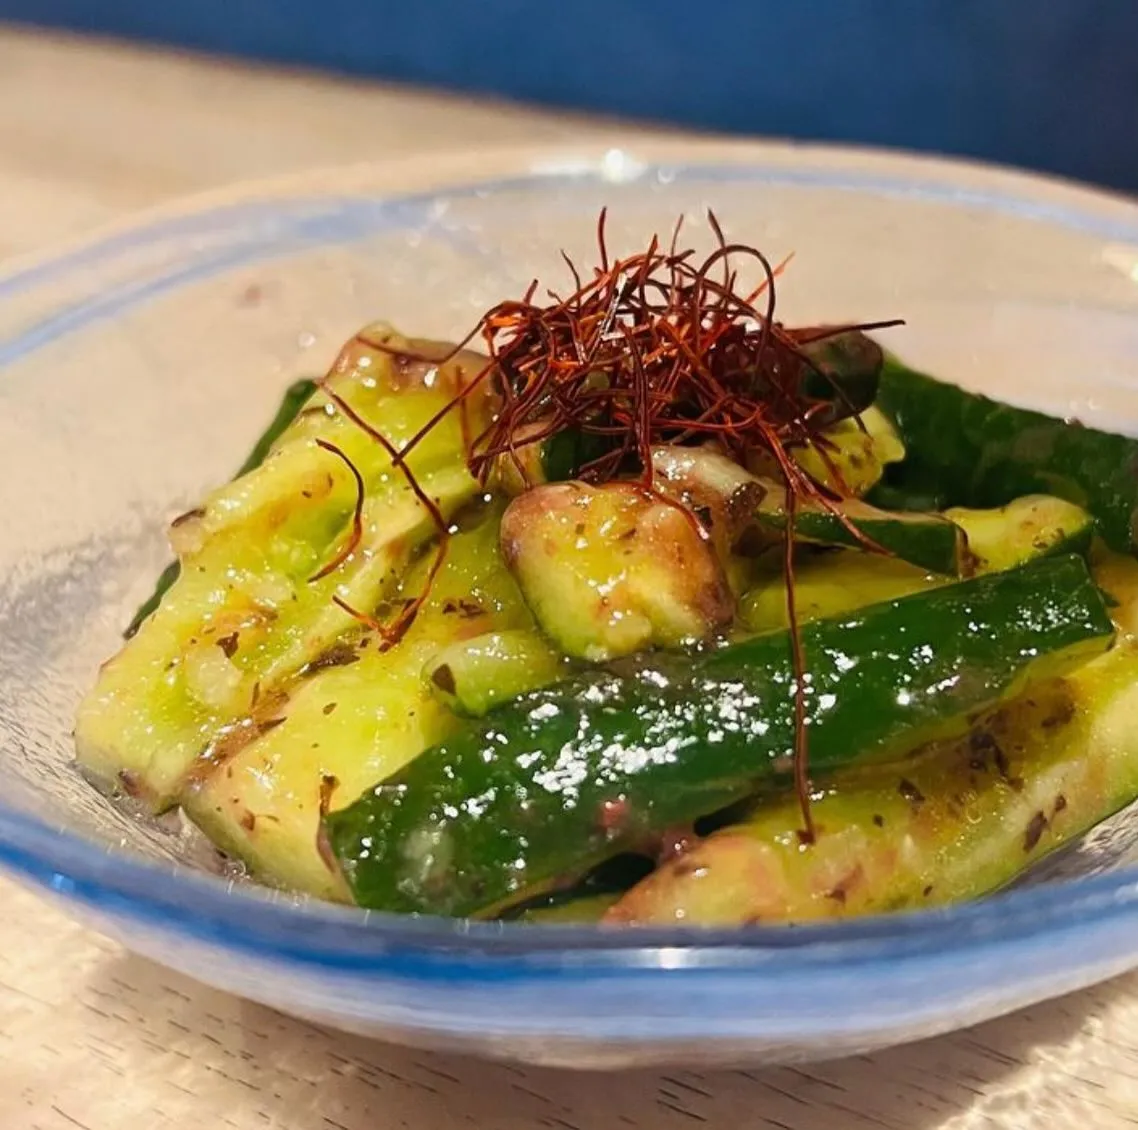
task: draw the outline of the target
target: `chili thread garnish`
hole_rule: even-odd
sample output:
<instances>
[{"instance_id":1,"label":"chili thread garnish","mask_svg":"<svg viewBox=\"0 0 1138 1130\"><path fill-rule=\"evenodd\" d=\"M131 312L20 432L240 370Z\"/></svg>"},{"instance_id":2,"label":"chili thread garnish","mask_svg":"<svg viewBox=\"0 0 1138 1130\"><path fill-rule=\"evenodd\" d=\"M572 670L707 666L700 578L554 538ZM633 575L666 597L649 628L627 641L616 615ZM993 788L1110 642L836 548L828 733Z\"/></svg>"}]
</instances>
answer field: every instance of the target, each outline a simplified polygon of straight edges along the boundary
<instances>
[{"instance_id":1,"label":"chili thread garnish","mask_svg":"<svg viewBox=\"0 0 1138 1130\"><path fill-rule=\"evenodd\" d=\"M410 627L428 596L434 580L445 561L449 543L450 530L436 502L423 488L414 474L405 462L400 461L398 465L411 490L427 512L436 529L437 537L433 559L422 590L417 596L405 604L390 624L382 624L370 615L354 608L337 594L332 597L334 603L358 621L377 632L381 640L379 651L385 651L400 641ZM394 444L363 417L325 379L320 383L324 392L346 418L381 446L395 462L398 452Z\"/></svg>"},{"instance_id":2,"label":"chili thread garnish","mask_svg":"<svg viewBox=\"0 0 1138 1130\"><path fill-rule=\"evenodd\" d=\"M467 466L483 487L507 460L527 486L533 484L520 450L564 432L591 438L599 451L573 469L574 476L596 484L620 476L636 476L647 490L654 490L652 448L658 445L712 443L743 466L778 476L785 488L786 514L784 568L795 680L795 785L804 816L806 843L814 836L809 800L805 660L794 599L793 526L804 501L827 508L865 549L884 552L846 517L837 504L849 494L822 430L841 418L860 418L842 383L811 355L810 347L840 334L902 325L898 320L792 330L776 320L776 284L791 256L774 266L758 248L728 240L714 212L707 212L716 247L701 260L694 249L680 249L681 216L666 248L653 236L645 251L620 258L611 256L606 235L607 209L599 214L596 235L599 264L588 279L562 251L575 288L564 297L551 290L540 303L536 278L519 299L502 301L486 312L450 354L424 357L400 350L407 357L443 365L480 339L488 361L398 450L324 382L324 391L351 421L384 446L438 529L438 550L424 590L391 625L383 626L334 597L348 613L381 632L387 646L401 638L420 608L445 557L448 531L436 504L420 488L406 461L451 410L465 411L474 391L490 387L497 409L479 434L467 438ZM794 451L813 448L829 475L828 483L817 482L794 458ZM740 265L759 271L759 282L747 292L739 291ZM807 392L809 378L823 378L830 395Z\"/></svg>"},{"instance_id":3,"label":"chili thread garnish","mask_svg":"<svg viewBox=\"0 0 1138 1130\"><path fill-rule=\"evenodd\" d=\"M362 539L363 529L362 517L365 500L365 485L360 472L348 455L339 446L318 437L315 442L321 448L337 456L347 467L353 477L356 489L356 500L354 506L350 535L339 552L319 570L308 579L310 584L327 576L341 566L357 549Z\"/></svg>"}]
</instances>

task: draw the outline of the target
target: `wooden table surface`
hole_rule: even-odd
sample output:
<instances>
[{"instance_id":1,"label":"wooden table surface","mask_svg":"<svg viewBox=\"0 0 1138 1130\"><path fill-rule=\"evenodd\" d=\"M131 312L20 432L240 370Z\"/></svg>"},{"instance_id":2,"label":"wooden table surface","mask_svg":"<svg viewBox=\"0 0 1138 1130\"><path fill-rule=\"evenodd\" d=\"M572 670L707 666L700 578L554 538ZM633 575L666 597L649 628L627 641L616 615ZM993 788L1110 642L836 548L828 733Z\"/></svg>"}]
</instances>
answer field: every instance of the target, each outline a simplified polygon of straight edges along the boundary
<instances>
[{"instance_id":1,"label":"wooden table surface","mask_svg":"<svg viewBox=\"0 0 1138 1130\"><path fill-rule=\"evenodd\" d=\"M164 1127L305 1130L448 1130L452 1127L674 1130L702 1123L712 1128L792 1130L1042 1128L1091 1130L1138 1125L1138 974L950 1037L874 1055L801 1069L698 1074L682 1071L587 1076L493 1065L389 1047L313 1027L192 984L83 929L21 889L0 880L0 1126L7 1130L147 1130ZM233 66L141 50L0 30L0 255L31 250L167 198L241 179L421 150L506 141L554 141L604 127L547 114L371 85Z\"/></svg>"}]
</instances>

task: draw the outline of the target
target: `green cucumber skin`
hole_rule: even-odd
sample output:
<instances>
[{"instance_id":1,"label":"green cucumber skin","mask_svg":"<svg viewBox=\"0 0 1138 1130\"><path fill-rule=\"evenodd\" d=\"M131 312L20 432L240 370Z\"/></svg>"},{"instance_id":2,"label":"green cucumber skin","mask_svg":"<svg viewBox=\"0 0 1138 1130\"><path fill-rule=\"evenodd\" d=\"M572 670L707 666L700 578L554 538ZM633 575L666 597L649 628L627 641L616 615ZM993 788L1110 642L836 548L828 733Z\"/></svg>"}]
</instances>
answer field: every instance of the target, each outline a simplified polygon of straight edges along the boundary
<instances>
[{"instance_id":1,"label":"green cucumber skin","mask_svg":"<svg viewBox=\"0 0 1138 1130\"><path fill-rule=\"evenodd\" d=\"M855 520L854 524L860 532L897 558L933 573L949 576L958 576L965 572L966 544L962 531L950 521L930 515L928 522L901 522L884 519ZM862 543L834 516L829 514L805 513L796 519L796 532L802 536L859 549ZM821 527L815 535L814 525Z\"/></svg>"},{"instance_id":2,"label":"green cucumber skin","mask_svg":"<svg viewBox=\"0 0 1138 1130\"><path fill-rule=\"evenodd\" d=\"M328 838L358 905L376 909L466 916L494 912L522 894L541 890L589 866L754 792L766 783L790 780L795 734L793 661L789 633L777 632L744 641L695 664L656 655L623 672L599 672L522 696L417 758L392 778L324 821ZM968 716L1012 695L1025 680L1059 674L1108 645L1114 631L1100 594L1080 557L1058 557L806 625L800 632L811 683L806 701L812 773L821 774L858 762L886 761L926 741L966 726Z\"/></svg>"},{"instance_id":3,"label":"green cucumber skin","mask_svg":"<svg viewBox=\"0 0 1138 1130\"><path fill-rule=\"evenodd\" d=\"M915 520L910 512L896 518L883 511L879 517L848 517L850 524L895 558L940 575L957 576L964 572L968 558L964 534L954 523L937 515L928 515L926 520ZM864 544L839 517L828 511L803 509L794 516L794 539L852 548L864 548ZM785 528L785 517L759 514L759 521L781 530Z\"/></svg>"},{"instance_id":4,"label":"green cucumber skin","mask_svg":"<svg viewBox=\"0 0 1138 1130\"><path fill-rule=\"evenodd\" d=\"M905 461L888 467L883 482L868 499L881 507L916 509L943 509L953 505L978 508L1002 506L1023 495L1038 493L1055 495L1085 508L1097 521L1102 538L1114 551L1133 553L1138 502L1138 440L1086 428L1033 411L1012 407L920 374L890 357L882 368L877 403L895 425L907 450Z\"/></svg>"},{"instance_id":5,"label":"green cucumber skin","mask_svg":"<svg viewBox=\"0 0 1138 1130\"><path fill-rule=\"evenodd\" d=\"M305 378L296 381L290 385L281 401L274 419L258 440L245 461L233 477L238 478L261 465L275 442L294 421L318 387L315 381ZM133 637L146 619L157 609L164 595L177 580L180 573L180 563L174 560L162 572L151 595L139 608L123 633L125 640Z\"/></svg>"},{"instance_id":6,"label":"green cucumber skin","mask_svg":"<svg viewBox=\"0 0 1138 1130\"><path fill-rule=\"evenodd\" d=\"M161 574L150 597L139 607L127 628L123 632L123 639L130 639L136 634L143 623L159 606L164 595L176 582L180 574L180 562L176 560L169 563Z\"/></svg>"},{"instance_id":7,"label":"green cucumber skin","mask_svg":"<svg viewBox=\"0 0 1138 1130\"><path fill-rule=\"evenodd\" d=\"M541 463L546 482L567 481L576 477L583 467L613 449L613 442L610 437L593 435L573 428L568 428L555 434L541 444Z\"/></svg>"},{"instance_id":8,"label":"green cucumber skin","mask_svg":"<svg viewBox=\"0 0 1138 1130\"><path fill-rule=\"evenodd\" d=\"M312 379L302 378L290 385L284 395L273 420L257 441L246 460L233 477L238 478L260 466L268 455L273 445L296 419L305 405L318 388L318 383Z\"/></svg>"}]
</instances>

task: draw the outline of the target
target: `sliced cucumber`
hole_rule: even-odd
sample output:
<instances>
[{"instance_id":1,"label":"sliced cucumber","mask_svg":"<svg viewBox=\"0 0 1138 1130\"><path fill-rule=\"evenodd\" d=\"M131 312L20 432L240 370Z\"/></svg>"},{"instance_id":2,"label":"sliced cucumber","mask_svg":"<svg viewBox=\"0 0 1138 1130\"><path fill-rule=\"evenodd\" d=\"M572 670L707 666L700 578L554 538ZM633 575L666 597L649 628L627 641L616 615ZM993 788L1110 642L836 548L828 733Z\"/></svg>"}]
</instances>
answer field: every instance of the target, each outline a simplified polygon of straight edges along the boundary
<instances>
[{"instance_id":1,"label":"sliced cucumber","mask_svg":"<svg viewBox=\"0 0 1138 1130\"><path fill-rule=\"evenodd\" d=\"M901 461L905 454L905 448L894 426L879 408L871 406L855 417L840 421L824 430L819 445L796 450L794 454L795 461L817 481L840 493L862 497L880 481L888 466Z\"/></svg>"},{"instance_id":2,"label":"sliced cucumber","mask_svg":"<svg viewBox=\"0 0 1138 1130\"><path fill-rule=\"evenodd\" d=\"M757 525L779 540L787 525L787 491L778 479L756 476L711 447L660 446L653 449L653 467L658 488L697 515L722 558L726 558L745 534ZM962 531L942 515L881 511L854 497L827 504L816 498L799 499L795 509L794 534L797 541L837 546L874 547L933 572L954 576L968 574L971 562Z\"/></svg>"},{"instance_id":3,"label":"sliced cucumber","mask_svg":"<svg viewBox=\"0 0 1138 1130\"><path fill-rule=\"evenodd\" d=\"M700 642L731 623L735 600L723 567L711 543L690 515L633 483L616 481L595 487L579 482L552 483L529 490L512 501L501 522L503 555L540 627L565 654L593 662L606 661L654 646L678 646Z\"/></svg>"},{"instance_id":4,"label":"sliced cucumber","mask_svg":"<svg viewBox=\"0 0 1138 1130\"><path fill-rule=\"evenodd\" d=\"M966 535L968 567L978 574L1007 570L1044 556L1088 552L1095 524L1085 511L1063 500L1047 496L1029 496L994 510L953 509L944 515ZM947 583L949 579L932 570L908 563L905 553L889 558L848 549L799 561L795 568L796 611L802 621L833 615ZM744 627L756 632L787 625L785 582L780 568L744 593L739 602L738 616ZM855 525L866 533L873 527L858 520ZM796 530L802 531L803 521L796 518Z\"/></svg>"},{"instance_id":5,"label":"sliced cucumber","mask_svg":"<svg viewBox=\"0 0 1138 1130\"><path fill-rule=\"evenodd\" d=\"M301 379L289 386L270 425L261 435L235 477L239 477L261 465L276 442L291 424L316 391L317 383L309 379ZM151 595L136 612L124 633L124 638L128 639L135 635L142 622L156 610L163 596L172 586L180 574L180 563L174 560L161 574Z\"/></svg>"},{"instance_id":6,"label":"sliced cucumber","mask_svg":"<svg viewBox=\"0 0 1138 1130\"><path fill-rule=\"evenodd\" d=\"M793 460L816 481L841 495L864 496L880 482L888 467L904 459L905 448L891 420L877 406L871 406L855 417L846 418L821 430L817 444L795 448L792 452ZM750 470L763 477L777 479L781 477L781 470L773 457L765 453L756 453L749 462Z\"/></svg>"}]
</instances>

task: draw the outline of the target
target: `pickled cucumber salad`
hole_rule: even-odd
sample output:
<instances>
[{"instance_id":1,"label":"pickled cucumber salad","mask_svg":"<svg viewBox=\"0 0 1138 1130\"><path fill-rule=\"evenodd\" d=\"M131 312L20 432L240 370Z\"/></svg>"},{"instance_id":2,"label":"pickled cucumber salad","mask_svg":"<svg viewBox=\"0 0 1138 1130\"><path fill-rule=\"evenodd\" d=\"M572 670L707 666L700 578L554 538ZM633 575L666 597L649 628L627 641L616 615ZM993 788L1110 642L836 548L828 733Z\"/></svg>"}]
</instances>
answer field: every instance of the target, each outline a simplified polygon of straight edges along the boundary
<instances>
[{"instance_id":1,"label":"pickled cucumber salad","mask_svg":"<svg viewBox=\"0 0 1138 1130\"><path fill-rule=\"evenodd\" d=\"M1138 564L1134 557L1138 442L999 403L914 371L886 350L890 322L791 328L774 311L782 266L720 234L709 256L684 249L681 231L623 259L609 254L601 216L595 267L574 266L560 295L534 286L489 311L458 345L421 340L372 324L347 343L324 378L294 385L239 473L171 524L172 564L81 705L75 727L79 763L90 780L157 813L176 807L263 883L383 911L547 921L714 924L799 922L938 905L989 894L1138 796Z\"/></svg>"}]
</instances>

